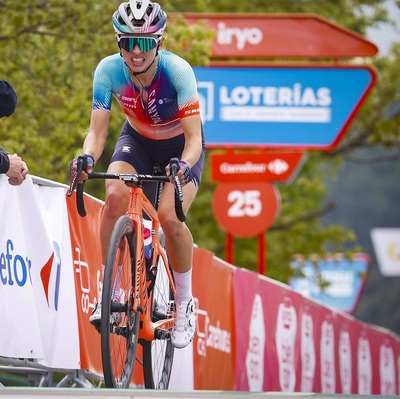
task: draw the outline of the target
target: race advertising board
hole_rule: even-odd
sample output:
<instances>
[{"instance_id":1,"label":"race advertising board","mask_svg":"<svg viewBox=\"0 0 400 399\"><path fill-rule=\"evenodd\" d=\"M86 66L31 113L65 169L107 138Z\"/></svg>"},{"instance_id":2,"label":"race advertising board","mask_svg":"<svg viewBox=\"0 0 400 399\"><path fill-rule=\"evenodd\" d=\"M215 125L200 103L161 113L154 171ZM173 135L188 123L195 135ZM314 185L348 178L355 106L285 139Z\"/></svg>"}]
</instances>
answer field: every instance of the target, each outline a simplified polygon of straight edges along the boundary
<instances>
[{"instance_id":1,"label":"race advertising board","mask_svg":"<svg viewBox=\"0 0 400 399\"><path fill-rule=\"evenodd\" d=\"M352 260L346 259L342 257L339 259L330 258L317 261L318 266L318 270L310 260L304 262L297 260L291 263L292 269L300 269L304 277L294 277L289 280L289 285L296 291L301 293L306 297L313 298L329 306L352 314L356 309L357 304L365 284L369 268L369 258L367 254L355 254ZM328 283L328 286L323 289L320 287L319 280L320 276L324 282Z\"/></svg>"},{"instance_id":2,"label":"race advertising board","mask_svg":"<svg viewBox=\"0 0 400 399\"><path fill-rule=\"evenodd\" d=\"M326 150L333 149L339 142L376 80L375 70L368 66L325 67L319 66L309 67L237 67L216 66L212 67L195 67L195 73L197 78L202 120L204 124L207 147L212 148L227 147L269 147Z\"/></svg>"},{"instance_id":3,"label":"race advertising board","mask_svg":"<svg viewBox=\"0 0 400 399\"><path fill-rule=\"evenodd\" d=\"M400 228L373 228L370 233L373 246L380 270L383 276L400 276Z\"/></svg>"},{"instance_id":4,"label":"race advertising board","mask_svg":"<svg viewBox=\"0 0 400 399\"><path fill-rule=\"evenodd\" d=\"M210 155L211 169L211 180L219 182L254 182L267 181L281 183L289 183L295 176L301 167L305 159L304 152L284 151L270 151L272 152L251 153L247 152L239 153L226 153L228 154L213 153Z\"/></svg>"},{"instance_id":5,"label":"race advertising board","mask_svg":"<svg viewBox=\"0 0 400 399\"><path fill-rule=\"evenodd\" d=\"M348 29L342 27L318 15L306 14L280 14L275 14L203 13L184 13L183 16L190 25L201 21L214 32L211 57L220 58L232 58L270 57L274 58L305 57L309 58L370 57L375 55L378 51L377 46L362 36Z\"/></svg>"}]
</instances>

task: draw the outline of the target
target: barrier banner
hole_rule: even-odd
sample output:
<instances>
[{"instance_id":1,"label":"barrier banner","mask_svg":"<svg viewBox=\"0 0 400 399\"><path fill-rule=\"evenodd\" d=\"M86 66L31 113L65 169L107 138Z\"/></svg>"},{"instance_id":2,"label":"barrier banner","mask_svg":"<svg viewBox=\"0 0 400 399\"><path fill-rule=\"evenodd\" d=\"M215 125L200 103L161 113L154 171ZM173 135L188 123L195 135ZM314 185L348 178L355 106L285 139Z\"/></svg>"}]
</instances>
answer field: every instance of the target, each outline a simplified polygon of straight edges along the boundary
<instances>
[{"instance_id":1,"label":"barrier banner","mask_svg":"<svg viewBox=\"0 0 400 399\"><path fill-rule=\"evenodd\" d=\"M233 292L234 296L235 326L235 332L236 342L242 343L236 346L235 363L236 385L234 389L244 391L263 391L265 386L270 384L264 384L264 376L273 374L264 369L266 346L266 334L268 329L264 319L264 305L260 295L260 281L255 274L240 269L236 271L233 280L234 287Z\"/></svg>"},{"instance_id":2,"label":"barrier banner","mask_svg":"<svg viewBox=\"0 0 400 399\"><path fill-rule=\"evenodd\" d=\"M193 291L196 303L196 314L197 318L196 335L194 342L194 368L195 374L194 389L229 390L234 389L234 332L232 294L232 282L235 268L214 257L212 253L203 249L195 248L194 253L193 282Z\"/></svg>"},{"instance_id":3,"label":"barrier banner","mask_svg":"<svg viewBox=\"0 0 400 399\"><path fill-rule=\"evenodd\" d=\"M75 289L68 261L69 240L64 241L67 225L65 202L61 198L63 189L53 189L49 191L43 187L34 187L29 175L21 186L10 186L5 175L0 175L0 218L2 226L0 230L0 312L2 319L0 326L0 355L5 357L34 358L45 366L78 369L80 362L79 357L75 300L72 294ZM52 222L48 216L48 212L57 214L57 218Z\"/></svg>"},{"instance_id":4,"label":"barrier banner","mask_svg":"<svg viewBox=\"0 0 400 399\"><path fill-rule=\"evenodd\" d=\"M68 214L65 199L65 187L49 187L37 185L33 185L36 195L36 199L52 248L52 264L47 263L45 267L41 269L40 276L47 302L37 301L43 305L40 311L40 321L41 335L44 342L45 357L42 363L48 366L75 369L80 368L78 321L74 295L75 289L74 277L72 265L71 246L68 222ZM33 227L33 234L37 234L36 225L29 222L28 226ZM39 245L35 251L41 251L45 248Z\"/></svg>"},{"instance_id":5,"label":"barrier banner","mask_svg":"<svg viewBox=\"0 0 400 399\"><path fill-rule=\"evenodd\" d=\"M377 394L386 396L398 394L396 384L396 370L395 359L399 360L399 345L387 331L383 329L373 329L361 322L361 331L358 339L356 356L357 360L358 390L360 394Z\"/></svg>"},{"instance_id":6,"label":"barrier banner","mask_svg":"<svg viewBox=\"0 0 400 399\"><path fill-rule=\"evenodd\" d=\"M346 394L379 395L398 395L399 367L400 362L399 337L387 330L363 323L344 313L338 312L306 298L284 286L248 270L240 269L234 273L234 301L236 333L236 390L263 391L316 392L327 394L341 393Z\"/></svg>"},{"instance_id":7,"label":"barrier banner","mask_svg":"<svg viewBox=\"0 0 400 399\"><path fill-rule=\"evenodd\" d=\"M97 200L85 194L84 201L87 214L84 218L79 215L76 208L76 192L70 197L65 196L65 200L68 208L71 248L73 261L72 266L74 274L77 312L79 323L79 343L81 362L81 368L90 370L97 374L102 375L101 350L100 335L90 323L88 319L96 304L101 298L102 280L100 236L99 230L102 204Z\"/></svg>"},{"instance_id":8,"label":"barrier banner","mask_svg":"<svg viewBox=\"0 0 400 399\"><path fill-rule=\"evenodd\" d=\"M195 247L193 263L193 291L196 306L197 328L194 342L184 349L176 349L170 384L170 390L223 390L332 393L392 396L400 393L400 338L388 330L359 321L349 314L334 309L292 290L287 286L248 270L235 267L215 257L211 252ZM101 256L99 234L102 202L85 194L86 218L81 218L76 212L75 195L67 199L65 186L34 184L30 175L21 186L10 186L5 175L0 175L0 312L2 319L0 325L0 357L7 358L32 359L42 367L76 370L85 369L102 376L100 336L88 321L90 313L101 296L102 284ZM144 386L142 366L136 361L132 381L134 387ZM142 357L140 344L137 357Z\"/></svg>"}]
</instances>

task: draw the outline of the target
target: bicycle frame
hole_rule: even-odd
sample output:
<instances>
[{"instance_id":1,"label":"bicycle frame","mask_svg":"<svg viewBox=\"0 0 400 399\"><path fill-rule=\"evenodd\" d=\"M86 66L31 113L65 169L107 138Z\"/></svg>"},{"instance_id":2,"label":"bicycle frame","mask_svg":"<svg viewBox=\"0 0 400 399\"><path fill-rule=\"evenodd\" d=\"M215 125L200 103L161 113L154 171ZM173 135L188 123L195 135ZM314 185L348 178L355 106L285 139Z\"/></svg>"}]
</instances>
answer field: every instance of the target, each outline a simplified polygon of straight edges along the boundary
<instances>
[{"instance_id":1,"label":"bicycle frame","mask_svg":"<svg viewBox=\"0 0 400 399\"><path fill-rule=\"evenodd\" d=\"M134 224L137 236L136 253L139 254L135 267L136 271L135 275L136 279L134 286L132 287L134 300L133 307L135 311L140 311L140 317L141 323L139 339L150 340L157 338L158 333L158 329L168 329L173 327L173 318L152 322L148 309L150 309L150 299L147 289L149 285L147 275L144 252L143 221L143 211L150 217L152 224L152 230L151 228L153 250L152 267L157 267L158 255L162 257L163 265L168 265L168 261L164 251L159 241L159 232L160 224L157 213L154 207L144 194L143 190L140 186L134 185L130 187L130 201L126 215L130 217ZM171 272L169 267L165 267L168 278L174 295L175 295L175 286Z\"/></svg>"},{"instance_id":2,"label":"bicycle frame","mask_svg":"<svg viewBox=\"0 0 400 399\"><path fill-rule=\"evenodd\" d=\"M160 242L160 225L157 210L162 191L163 183L170 182L174 184L175 210L177 218L183 223L186 219L182 206L183 200L183 193L178 172L180 167L178 158L172 158L169 164L171 176L160 175L158 167L154 169L154 175L106 173L90 172L88 179L117 179L123 181L130 189L130 197L127 212L117 220L110 238L107 257L103 289L100 326L98 330L101 334L103 372L107 388L127 388L130 384L135 358L142 365L146 389L167 389L171 374L174 348L170 339L170 332L174 325L172 303L175 293L175 286L172 272L164 249ZM83 191L84 182L78 184L78 176L87 167L86 158L83 154L77 160L76 170L72 176L70 188L66 195L71 196L76 187L76 201L78 213L82 217L86 215ZM151 220L151 232L153 252L151 262L145 257L144 244L144 215ZM124 265L129 278L124 282L124 289L128 299L122 301L113 299L114 292L120 292L120 276L118 272L119 265ZM148 181L158 183L154 206L144 193L142 183ZM143 362L136 358L136 349L138 342L143 346ZM119 258L125 255L125 244L128 244L129 257L124 260Z\"/></svg>"}]
</instances>

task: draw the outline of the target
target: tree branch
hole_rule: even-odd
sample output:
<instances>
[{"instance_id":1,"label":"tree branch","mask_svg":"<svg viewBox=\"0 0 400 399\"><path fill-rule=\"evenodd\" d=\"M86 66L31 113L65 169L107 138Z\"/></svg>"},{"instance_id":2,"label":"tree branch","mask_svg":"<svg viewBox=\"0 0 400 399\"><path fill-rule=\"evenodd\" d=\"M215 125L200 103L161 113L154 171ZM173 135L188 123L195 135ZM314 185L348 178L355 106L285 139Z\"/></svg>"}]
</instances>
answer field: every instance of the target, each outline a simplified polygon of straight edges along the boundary
<instances>
[{"instance_id":1,"label":"tree branch","mask_svg":"<svg viewBox=\"0 0 400 399\"><path fill-rule=\"evenodd\" d=\"M336 209L336 205L333 201L320 210L318 210L310 213L304 216L286 223L281 224L273 226L268 230L270 231L276 231L287 230L289 229L297 223L310 221L321 217Z\"/></svg>"},{"instance_id":2,"label":"tree branch","mask_svg":"<svg viewBox=\"0 0 400 399\"><path fill-rule=\"evenodd\" d=\"M367 141L368 136L373 133L373 129L366 129L360 132L353 138L346 141L341 145L335 149L330 151L323 154L330 157L334 157L338 155L343 155L350 152L355 149L358 149L362 147L369 147L371 146Z\"/></svg>"}]
</instances>

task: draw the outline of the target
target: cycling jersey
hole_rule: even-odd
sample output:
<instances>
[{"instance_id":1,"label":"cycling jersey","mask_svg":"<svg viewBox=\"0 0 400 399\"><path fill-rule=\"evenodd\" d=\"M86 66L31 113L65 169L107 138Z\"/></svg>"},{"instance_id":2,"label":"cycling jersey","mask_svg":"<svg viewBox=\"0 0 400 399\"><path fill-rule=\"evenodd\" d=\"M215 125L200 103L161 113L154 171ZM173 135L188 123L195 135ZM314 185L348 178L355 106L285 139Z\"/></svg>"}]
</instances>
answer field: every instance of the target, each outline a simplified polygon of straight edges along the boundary
<instances>
[{"instance_id":1,"label":"cycling jersey","mask_svg":"<svg viewBox=\"0 0 400 399\"><path fill-rule=\"evenodd\" d=\"M166 50L161 50L158 54L159 59L156 73L150 85L144 88L147 92L146 104L143 104L140 88L135 85L129 73L128 68L119 54L114 54L103 59L96 69L93 84L93 102L92 109L111 110L112 96L114 96L127 117L130 124L138 133L147 138L155 140L162 140L174 137L183 133L180 119L188 116L200 114L200 110L195 75L189 63L180 57Z\"/></svg>"}]
</instances>

